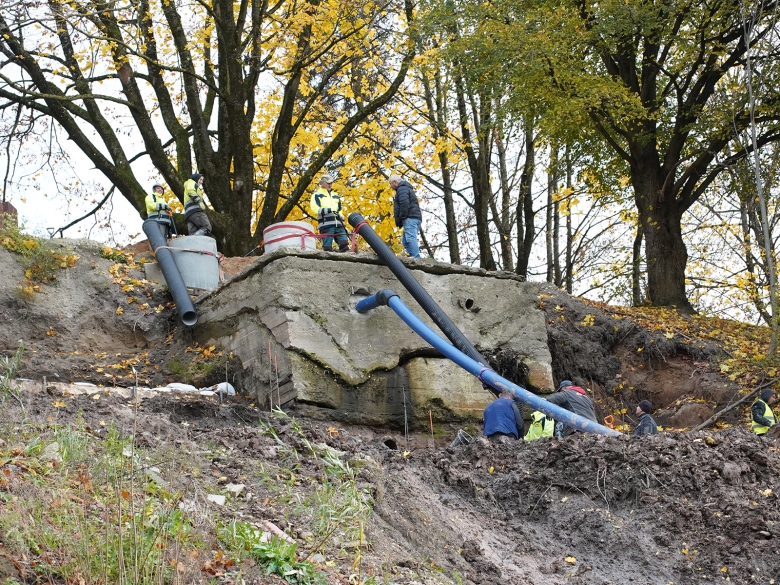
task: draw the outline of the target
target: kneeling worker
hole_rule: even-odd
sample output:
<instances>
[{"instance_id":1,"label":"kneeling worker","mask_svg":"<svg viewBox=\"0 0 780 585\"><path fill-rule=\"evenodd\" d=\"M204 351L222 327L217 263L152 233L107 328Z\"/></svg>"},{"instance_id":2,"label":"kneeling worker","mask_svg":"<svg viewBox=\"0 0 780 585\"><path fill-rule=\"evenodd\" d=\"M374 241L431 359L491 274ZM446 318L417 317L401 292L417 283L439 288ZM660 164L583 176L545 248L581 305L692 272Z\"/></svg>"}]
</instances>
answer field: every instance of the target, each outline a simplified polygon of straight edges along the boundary
<instances>
[{"instance_id":1,"label":"kneeling worker","mask_svg":"<svg viewBox=\"0 0 780 585\"><path fill-rule=\"evenodd\" d=\"M770 387L762 391L759 399L752 405L751 409L752 421L751 428L757 435L762 436L766 434L772 426L777 425L778 419L771 407L778 401L775 392Z\"/></svg>"},{"instance_id":2,"label":"kneeling worker","mask_svg":"<svg viewBox=\"0 0 780 585\"><path fill-rule=\"evenodd\" d=\"M483 413L484 421L484 436L493 442L507 442L511 440L517 440L524 435L524 424L521 413L511 392L502 392L492 403L487 406Z\"/></svg>"},{"instance_id":3,"label":"kneeling worker","mask_svg":"<svg viewBox=\"0 0 780 585\"><path fill-rule=\"evenodd\" d=\"M148 194L145 200L147 215L147 219L153 220L157 223L164 238L169 239L171 238L172 219L171 214L171 209L163 196L164 189L161 184L154 184L152 193Z\"/></svg>"}]
</instances>

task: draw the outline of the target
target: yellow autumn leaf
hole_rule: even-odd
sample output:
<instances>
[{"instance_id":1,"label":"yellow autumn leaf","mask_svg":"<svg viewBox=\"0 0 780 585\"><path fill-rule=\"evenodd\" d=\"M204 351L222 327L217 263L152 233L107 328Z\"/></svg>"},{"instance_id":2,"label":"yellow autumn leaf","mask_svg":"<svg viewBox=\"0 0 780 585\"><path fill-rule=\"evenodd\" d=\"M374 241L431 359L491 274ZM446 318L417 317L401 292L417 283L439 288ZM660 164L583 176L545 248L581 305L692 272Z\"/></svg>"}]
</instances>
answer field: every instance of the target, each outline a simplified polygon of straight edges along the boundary
<instances>
[{"instance_id":1,"label":"yellow autumn leaf","mask_svg":"<svg viewBox=\"0 0 780 585\"><path fill-rule=\"evenodd\" d=\"M674 337L674 333L670 332L666 332L664 336L668 339L672 339Z\"/></svg>"},{"instance_id":2,"label":"yellow autumn leaf","mask_svg":"<svg viewBox=\"0 0 780 585\"><path fill-rule=\"evenodd\" d=\"M57 335L57 332L51 328L49 328L49 329L46 333L47 336L52 337Z\"/></svg>"},{"instance_id":3,"label":"yellow autumn leaf","mask_svg":"<svg viewBox=\"0 0 780 585\"><path fill-rule=\"evenodd\" d=\"M138 306L139 311L140 310L145 310L149 307L148 303L144 303Z\"/></svg>"},{"instance_id":4,"label":"yellow autumn leaf","mask_svg":"<svg viewBox=\"0 0 780 585\"><path fill-rule=\"evenodd\" d=\"M53 405L55 408L61 408L66 407L66 406L65 402L61 400L58 400L54 402Z\"/></svg>"},{"instance_id":5,"label":"yellow autumn leaf","mask_svg":"<svg viewBox=\"0 0 780 585\"><path fill-rule=\"evenodd\" d=\"M116 310L116 315L122 315L124 311L122 307L118 307Z\"/></svg>"},{"instance_id":6,"label":"yellow autumn leaf","mask_svg":"<svg viewBox=\"0 0 780 585\"><path fill-rule=\"evenodd\" d=\"M92 397L93 400L98 400L100 399L100 395L98 394L94 394Z\"/></svg>"},{"instance_id":7,"label":"yellow autumn leaf","mask_svg":"<svg viewBox=\"0 0 780 585\"><path fill-rule=\"evenodd\" d=\"M404 457L407 457L412 453L408 451L404 451L403 454Z\"/></svg>"},{"instance_id":8,"label":"yellow autumn leaf","mask_svg":"<svg viewBox=\"0 0 780 585\"><path fill-rule=\"evenodd\" d=\"M767 489L759 492L763 495L763 496L768 497L773 494L773 490L770 488Z\"/></svg>"},{"instance_id":9,"label":"yellow autumn leaf","mask_svg":"<svg viewBox=\"0 0 780 585\"><path fill-rule=\"evenodd\" d=\"M104 427L105 425L106 427L106 424L104 420L100 420L102 421L99 421L99 425Z\"/></svg>"},{"instance_id":10,"label":"yellow autumn leaf","mask_svg":"<svg viewBox=\"0 0 780 585\"><path fill-rule=\"evenodd\" d=\"M490 475L491 474L494 473L494 468L495 467L491 466L488 471Z\"/></svg>"},{"instance_id":11,"label":"yellow autumn leaf","mask_svg":"<svg viewBox=\"0 0 780 585\"><path fill-rule=\"evenodd\" d=\"M571 564L575 564L577 561L575 557L569 556L564 559L567 563Z\"/></svg>"}]
</instances>

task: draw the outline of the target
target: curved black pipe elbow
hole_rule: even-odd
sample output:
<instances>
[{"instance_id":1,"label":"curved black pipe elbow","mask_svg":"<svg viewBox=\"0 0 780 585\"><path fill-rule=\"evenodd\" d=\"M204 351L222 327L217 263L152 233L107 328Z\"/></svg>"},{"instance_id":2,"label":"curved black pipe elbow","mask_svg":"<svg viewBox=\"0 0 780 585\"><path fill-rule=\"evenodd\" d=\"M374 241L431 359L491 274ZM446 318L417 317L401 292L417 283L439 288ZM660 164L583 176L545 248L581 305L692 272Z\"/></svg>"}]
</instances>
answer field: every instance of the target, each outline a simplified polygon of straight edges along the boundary
<instances>
[{"instance_id":1,"label":"curved black pipe elbow","mask_svg":"<svg viewBox=\"0 0 780 585\"><path fill-rule=\"evenodd\" d=\"M153 220L146 220L143 224L143 230L146 234L174 301L181 319L186 326L192 326L196 324L198 319L197 313L188 292L171 252L167 247L167 243L157 223Z\"/></svg>"}]
</instances>

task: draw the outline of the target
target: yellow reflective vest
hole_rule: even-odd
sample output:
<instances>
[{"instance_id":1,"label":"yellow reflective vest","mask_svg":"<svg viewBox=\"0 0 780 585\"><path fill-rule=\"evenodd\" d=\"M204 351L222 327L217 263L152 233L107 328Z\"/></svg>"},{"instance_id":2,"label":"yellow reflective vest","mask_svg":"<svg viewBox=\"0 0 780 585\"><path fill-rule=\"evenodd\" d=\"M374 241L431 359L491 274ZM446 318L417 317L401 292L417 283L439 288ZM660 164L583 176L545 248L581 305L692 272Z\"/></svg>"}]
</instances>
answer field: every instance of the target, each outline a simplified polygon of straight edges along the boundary
<instances>
[{"instance_id":1,"label":"yellow reflective vest","mask_svg":"<svg viewBox=\"0 0 780 585\"><path fill-rule=\"evenodd\" d=\"M147 214L147 218L155 220L156 222L170 225L171 221L170 217L167 212L170 208L163 196L153 193L151 193L146 196L145 202Z\"/></svg>"},{"instance_id":2,"label":"yellow reflective vest","mask_svg":"<svg viewBox=\"0 0 780 585\"><path fill-rule=\"evenodd\" d=\"M310 203L310 207L313 215L318 218L318 226L321 230L324 227L332 225L342 225L339 219L343 220L341 199L339 194L334 190L329 191L320 186L312 195Z\"/></svg>"},{"instance_id":3,"label":"yellow reflective vest","mask_svg":"<svg viewBox=\"0 0 780 585\"><path fill-rule=\"evenodd\" d=\"M764 410L763 417L767 418L777 424L778 420L772 409L769 404L761 400L756 401L764 405ZM758 435L763 435L768 431L770 427L762 425L751 419L751 427L754 432Z\"/></svg>"},{"instance_id":4,"label":"yellow reflective vest","mask_svg":"<svg viewBox=\"0 0 780 585\"><path fill-rule=\"evenodd\" d=\"M552 437L554 432L555 422L552 418L547 418L545 414L539 411L534 411L531 416L532 421L528 431L523 439L526 441L530 441L545 437Z\"/></svg>"},{"instance_id":5,"label":"yellow reflective vest","mask_svg":"<svg viewBox=\"0 0 780 585\"><path fill-rule=\"evenodd\" d=\"M199 184L191 178L184 183L184 194L183 201L185 213L185 218L190 217L193 213L206 210L206 206L202 198L204 194L203 190Z\"/></svg>"}]
</instances>

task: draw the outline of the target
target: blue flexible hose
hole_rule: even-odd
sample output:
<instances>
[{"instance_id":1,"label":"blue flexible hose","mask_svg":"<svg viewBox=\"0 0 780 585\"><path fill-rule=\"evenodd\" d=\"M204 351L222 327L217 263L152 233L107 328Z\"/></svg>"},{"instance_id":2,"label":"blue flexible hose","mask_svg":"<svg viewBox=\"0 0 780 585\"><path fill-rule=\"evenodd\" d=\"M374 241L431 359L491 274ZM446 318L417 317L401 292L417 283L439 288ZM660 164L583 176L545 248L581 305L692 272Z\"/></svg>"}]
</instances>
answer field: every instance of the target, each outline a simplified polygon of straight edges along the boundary
<instances>
[{"instance_id":1,"label":"blue flexible hose","mask_svg":"<svg viewBox=\"0 0 780 585\"><path fill-rule=\"evenodd\" d=\"M356 308L358 312L365 313L381 305L388 305L408 326L442 354L473 375L499 392L508 391L520 401L567 425L586 433L593 433L611 436L621 436L620 432L590 420L551 403L502 377L468 356L439 336L423 322L408 308L393 290L383 289L372 296L358 302Z\"/></svg>"}]
</instances>

